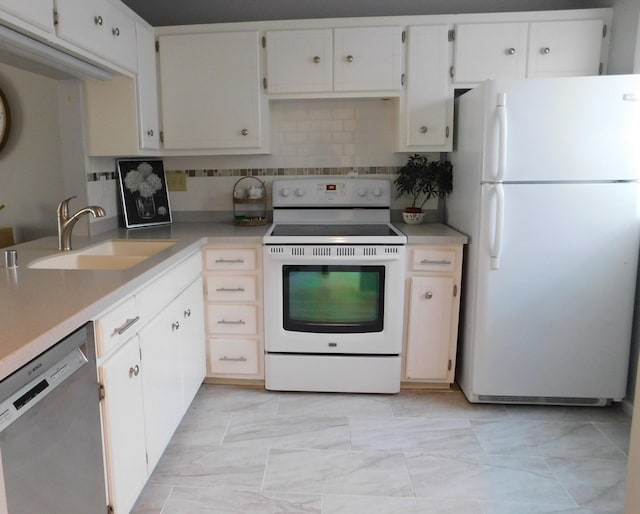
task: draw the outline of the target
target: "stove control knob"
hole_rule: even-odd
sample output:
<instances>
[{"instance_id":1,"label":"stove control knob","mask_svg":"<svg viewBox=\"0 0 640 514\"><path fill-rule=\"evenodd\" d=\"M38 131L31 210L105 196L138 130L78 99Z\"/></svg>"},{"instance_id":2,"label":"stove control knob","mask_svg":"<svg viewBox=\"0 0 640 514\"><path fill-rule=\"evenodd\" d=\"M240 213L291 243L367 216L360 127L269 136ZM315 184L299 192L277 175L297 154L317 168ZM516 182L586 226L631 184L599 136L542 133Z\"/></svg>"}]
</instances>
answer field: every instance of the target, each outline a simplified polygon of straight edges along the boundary
<instances>
[{"instance_id":1,"label":"stove control knob","mask_svg":"<svg viewBox=\"0 0 640 514\"><path fill-rule=\"evenodd\" d=\"M373 190L373 195L376 197L381 197L383 193L383 190L380 188L378 187Z\"/></svg>"},{"instance_id":2,"label":"stove control knob","mask_svg":"<svg viewBox=\"0 0 640 514\"><path fill-rule=\"evenodd\" d=\"M304 189L300 188L298 188L295 190L295 194L297 197L301 197L304 196L305 192Z\"/></svg>"},{"instance_id":3,"label":"stove control knob","mask_svg":"<svg viewBox=\"0 0 640 514\"><path fill-rule=\"evenodd\" d=\"M357 195L360 197L366 197L367 195L367 189L363 188L361 188L357 190Z\"/></svg>"},{"instance_id":4,"label":"stove control knob","mask_svg":"<svg viewBox=\"0 0 640 514\"><path fill-rule=\"evenodd\" d=\"M288 197L290 194L291 193L289 189L288 188L284 188L280 190L280 195L283 197Z\"/></svg>"}]
</instances>

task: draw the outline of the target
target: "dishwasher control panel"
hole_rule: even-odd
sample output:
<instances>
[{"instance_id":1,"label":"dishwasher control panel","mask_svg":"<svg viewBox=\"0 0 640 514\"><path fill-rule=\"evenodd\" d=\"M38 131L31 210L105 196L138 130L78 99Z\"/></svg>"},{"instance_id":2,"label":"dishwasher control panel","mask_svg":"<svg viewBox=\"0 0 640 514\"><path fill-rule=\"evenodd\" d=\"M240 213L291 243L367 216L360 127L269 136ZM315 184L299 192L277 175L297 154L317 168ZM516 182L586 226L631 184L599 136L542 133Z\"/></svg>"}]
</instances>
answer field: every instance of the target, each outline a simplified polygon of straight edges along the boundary
<instances>
[{"instance_id":1,"label":"dishwasher control panel","mask_svg":"<svg viewBox=\"0 0 640 514\"><path fill-rule=\"evenodd\" d=\"M88 362L86 355L77 347L53 365L36 376L28 383L0 402L0 433L13 422L53 391L57 387L64 383L66 379ZM38 371L38 366L32 366L34 373Z\"/></svg>"}]
</instances>

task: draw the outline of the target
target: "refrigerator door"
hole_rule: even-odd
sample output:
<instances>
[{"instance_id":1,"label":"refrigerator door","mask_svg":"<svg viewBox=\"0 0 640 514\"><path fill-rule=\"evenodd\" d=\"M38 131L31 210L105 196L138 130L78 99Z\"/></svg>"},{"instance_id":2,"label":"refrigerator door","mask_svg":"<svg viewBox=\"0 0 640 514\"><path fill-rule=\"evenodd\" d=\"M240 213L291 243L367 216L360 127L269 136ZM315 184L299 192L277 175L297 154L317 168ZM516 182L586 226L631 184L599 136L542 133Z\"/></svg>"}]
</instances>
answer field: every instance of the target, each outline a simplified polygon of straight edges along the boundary
<instances>
[{"instance_id":1,"label":"refrigerator door","mask_svg":"<svg viewBox=\"0 0 640 514\"><path fill-rule=\"evenodd\" d=\"M640 178L640 75L619 75L615 76L581 77L503 81L489 81L463 96L478 95L483 96L485 133L482 181L562 181L627 180ZM505 160L504 177L497 177L501 159ZM505 102L506 120L501 120L501 102ZM500 138L506 143L504 151L500 151Z\"/></svg>"},{"instance_id":2,"label":"refrigerator door","mask_svg":"<svg viewBox=\"0 0 640 514\"><path fill-rule=\"evenodd\" d=\"M551 403L562 403L569 399L622 399L625 393L639 244L638 183L575 184L504 184L504 215L500 267L491 270L491 251L495 236L495 184L486 184L480 187L480 223L474 232L468 254L462 352L459 383L471 401L521 401L525 398L546 398Z\"/></svg>"}]
</instances>

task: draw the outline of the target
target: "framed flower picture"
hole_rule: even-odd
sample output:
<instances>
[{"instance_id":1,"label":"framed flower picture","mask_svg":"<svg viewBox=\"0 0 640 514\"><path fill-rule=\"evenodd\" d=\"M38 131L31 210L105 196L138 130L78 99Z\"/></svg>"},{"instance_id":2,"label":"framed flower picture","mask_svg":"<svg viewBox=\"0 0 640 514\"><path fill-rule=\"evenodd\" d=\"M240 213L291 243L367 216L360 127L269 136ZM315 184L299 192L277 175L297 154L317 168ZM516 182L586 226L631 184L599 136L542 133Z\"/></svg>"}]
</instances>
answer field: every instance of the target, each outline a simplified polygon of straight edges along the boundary
<instances>
[{"instance_id":1,"label":"framed flower picture","mask_svg":"<svg viewBox=\"0 0 640 514\"><path fill-rule=\"evenodd\" d=\"M172 223L171 214L165 174L162 160L156 159L118 159L117 164L117 170L124 224L125 228L131 228Z\"/></svg>"}]
</instances>

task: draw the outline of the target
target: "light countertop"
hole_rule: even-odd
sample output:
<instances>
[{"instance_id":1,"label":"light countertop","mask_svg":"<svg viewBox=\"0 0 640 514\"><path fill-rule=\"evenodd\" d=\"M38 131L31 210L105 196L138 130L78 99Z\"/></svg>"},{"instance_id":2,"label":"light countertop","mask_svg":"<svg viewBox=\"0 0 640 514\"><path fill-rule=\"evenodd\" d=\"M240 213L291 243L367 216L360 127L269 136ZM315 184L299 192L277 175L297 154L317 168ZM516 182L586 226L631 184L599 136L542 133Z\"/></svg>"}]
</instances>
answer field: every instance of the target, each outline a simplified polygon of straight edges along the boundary
<instances>
[{"instance_id":1,"label":"light countertop","mask_svg":"<svg viewBox=\"0 0 640 514\"><path fill-rule=\"evenodd\" d=\"M83 324L98 317L121 299L142 287L165 269L179 262L205 244L259 244L269 226L245 227L234 226L231 222L201 223L175 223L168 225L130 230L120 229L109 231L93 237L79 237L74 235L72 240L73 248L78 249L108 239L174 239L177 243L132 268L123 270L77 270L33 269L28 267L29 263L39 258L57 253L57 237L47 237L14 246L18 253L18 268L12 269L0 268L0 380L34 358ZM407 225L400 223L396 226L407 235L410 244L438 244L445 245L464 244L467 237L441 224Z\"/></svg>"}]
</instances>

